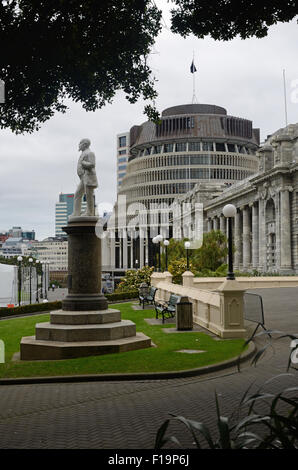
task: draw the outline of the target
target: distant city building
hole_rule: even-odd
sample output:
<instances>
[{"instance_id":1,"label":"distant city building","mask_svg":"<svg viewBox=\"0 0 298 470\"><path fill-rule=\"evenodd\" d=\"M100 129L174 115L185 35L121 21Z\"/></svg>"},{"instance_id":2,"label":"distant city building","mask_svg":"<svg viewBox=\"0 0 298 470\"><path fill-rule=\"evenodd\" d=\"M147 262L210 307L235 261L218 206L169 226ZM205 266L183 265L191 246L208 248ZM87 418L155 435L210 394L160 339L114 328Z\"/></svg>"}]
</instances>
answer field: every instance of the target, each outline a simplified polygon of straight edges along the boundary
<instances>
[{"instance_id":1,"label":"distant city building","mask_svg":"<svg viewBox=\"0 0 298 470\"><path fill-rule=\"evenodd\" d=\"M0 252L0 256L2 256L7 259L12 258L16 256L24 255L25 252L30 242L27 240L25 240L21 237L10 237L6 239L6 240L2 245Z\"/></svg>"},{"instance_id":2,"label":"distant city building","mask_svg":"<svg viewBox=\"0 0 298 470\"><path fill-rule=\"evenodd\" d=\"M0 255L8 259L13 257L23 255L30 242L35 239L35 230L29 231L23 231L22 227L15 226L6 232L0 234Z\"/></svg>"},{"instance_id":3,"label":"distant city building","mask_svg":"<svg viewBox=\"0 0 298 470\"><path fill-rule=\"evenodd\" d=\"M117 137L117 157L116 155L117 161L117 190L118 192L122 184L122 181L125 175L126 175L126 171L128 160L130 144L130 136L129 132L125 132L127 133L118 134Z\"/></svg>"},{"instance_id":4,"label":"distant city building","mask_svg":"<svg viewBox=\"0 0 298 470\"><path fill-rule=\"evenodd\" d=\"M35 232L34 230L28 231L23 231L22 227L16 226L12 227L8 232L8 236L10 237L17 238L22 238L26 240L34 240L35 238Z\"/></svg>"},{"instance_id":5,"label":"distant city building","mask_svg":"<svg viewBox=\"0 0 298 470\"><path fill-rule=\"evenodd\" d=\"M54 237L50 237L42 241L33 241L27 248L24 253L25 256L31 256L49 264L49 268L50 272L55 271L64 272L66 273L68 269L68 243L66 237L62 237L58 238Z\"/></svg>"},{"instance_id":6,"label":"distant city building","mask_svg":"<svg viewBox=\"0 0 298 470\"><path fill-rule=\"evenodd\" d=\"M73 213L74 201L74 193L66 194L60 193L59 198L59 202L56 203L55 208L55 233L56 237L62 236L66 236L66 233L61 229L67 225L69 216ZM84 198L82 205L82 210L84 211L86 209L87 205Z\"/></svg>"}]
</instances>

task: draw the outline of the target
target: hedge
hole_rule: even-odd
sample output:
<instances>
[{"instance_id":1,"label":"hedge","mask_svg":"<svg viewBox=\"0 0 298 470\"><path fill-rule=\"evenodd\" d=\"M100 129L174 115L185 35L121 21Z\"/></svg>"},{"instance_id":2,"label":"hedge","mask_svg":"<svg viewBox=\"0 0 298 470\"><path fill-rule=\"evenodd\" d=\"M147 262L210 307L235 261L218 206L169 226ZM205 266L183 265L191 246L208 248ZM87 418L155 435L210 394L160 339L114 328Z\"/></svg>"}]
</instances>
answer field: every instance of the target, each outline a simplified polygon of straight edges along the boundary
<instances>
[{"instance_id":1,"label":"hedge","mask_svg":"<svg viewBox=\"0 0 298 470\"><path fill-rule=\"evenodd\" d=\"M25 305L20 306L11 308L7 307L1 307L0 310L0 317L5 317L13 315L18 315L27 314L52 310L57 310L62 308L62 302L60 301L54 301L56 302L51 302L31 304Z\"/></svg>"},{"instance_id":2,"label":"hedge","mask_svg":"<svg viewBox=\"0 0 298 470\"><path fill-rule=\"evenodd\" d=\"M0 317L6 317L16 315L31 314L31 313L47 311L54 310L58 310L62 308L62 301L56 301L52 302L40 303L24 305L11 308L7 307L0 307ZM104 294L108 301L128 300L138 298L138 291L131 291L127 292L116 293L108 294Z\"/></svg>"}]
</instances>

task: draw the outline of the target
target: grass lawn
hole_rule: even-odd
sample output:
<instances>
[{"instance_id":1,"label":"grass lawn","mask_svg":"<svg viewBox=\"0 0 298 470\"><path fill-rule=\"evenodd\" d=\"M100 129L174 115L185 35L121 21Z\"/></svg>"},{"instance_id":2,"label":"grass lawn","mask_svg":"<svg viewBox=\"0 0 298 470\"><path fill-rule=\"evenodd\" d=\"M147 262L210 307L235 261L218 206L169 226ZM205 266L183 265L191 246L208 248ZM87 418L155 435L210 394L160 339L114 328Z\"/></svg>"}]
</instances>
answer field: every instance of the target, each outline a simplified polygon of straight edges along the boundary
<instances>
[{"instance_id":1,"label":"grass lawn","mask_svg":"<svg viewBox=\"0 0 298 470\"><path fill-rule=\"evenodd\" d=\"M241 339L225 340L214 340L211 336L198 332L172 333L168 334L163 332L163 328L175 327L175 324L155 325L149 325L143 318L155 318L155 310L133 310L130 303L112 305L112 307L121 310L122 319L129 319L136 323L137 331L142 332L151 338L156 347L123 353L64 360L46 361L11 361L13 354L19 351L21 337L26 336L31 336L35 334L35 324L37 323L49 321L49 314L34 315L29 317L9 319L0 321L0 338L5 342L5 364L0 364L0 378L49 376L70 375L99 374L126 373L173 371L192 369L223 361L238 356L245 341ZM196 354L181 353L177 351L183 349L189 349L202 350L207 352Z\"/></svg>"}]
</instances>

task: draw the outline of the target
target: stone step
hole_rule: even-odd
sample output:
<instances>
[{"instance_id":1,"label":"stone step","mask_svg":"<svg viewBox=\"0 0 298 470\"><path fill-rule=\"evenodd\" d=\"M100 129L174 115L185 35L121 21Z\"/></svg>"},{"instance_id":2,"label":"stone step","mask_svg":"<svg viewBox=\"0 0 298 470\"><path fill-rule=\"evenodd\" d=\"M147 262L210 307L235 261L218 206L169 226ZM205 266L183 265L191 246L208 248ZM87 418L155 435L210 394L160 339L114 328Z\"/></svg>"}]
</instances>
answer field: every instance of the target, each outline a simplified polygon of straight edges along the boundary
<instances>
[{"instance_id":1,"label":"stone step","mask_svg":"<svg viewBox=\"0 0 298 470\"><path fill-rule=\"evenodd\" d=\"M87 341L105 341L134 336L136 335L136 326L131 320L121 320L123 321L105 324L72 325L62 324L52 324L47 322L36 324L36 340L68 342Z\"/></svg>"},{"instance_id":2,"label":"stone step","mask_svg":"<svg viewBox=\"0 0 298 470\"><path fill-rule=\"evenodd\" d=\"M111 341L96 341L74 342L47 341L43 340L37 340L35 336L25 337L22 338L20 346L20 360L54 360L67 359L116 353L126 352L151 347L151 339L142 333L136 333L134 337L123 338Z\"/></svg>"},{"instance_id":3,"label":"stone step","mask_svg":"<svg viewBox=\"0 0 298 470\"><path fill-rule=\"evenodd\" d=\"M70 311L58 310L50 313L50 324L66 324L73 325L96 324L103 324L117 322L121 322L121 311L114 309L106 309L108 310L96 311L86 311L82 312Z\"/></svg>"}]
</instances>

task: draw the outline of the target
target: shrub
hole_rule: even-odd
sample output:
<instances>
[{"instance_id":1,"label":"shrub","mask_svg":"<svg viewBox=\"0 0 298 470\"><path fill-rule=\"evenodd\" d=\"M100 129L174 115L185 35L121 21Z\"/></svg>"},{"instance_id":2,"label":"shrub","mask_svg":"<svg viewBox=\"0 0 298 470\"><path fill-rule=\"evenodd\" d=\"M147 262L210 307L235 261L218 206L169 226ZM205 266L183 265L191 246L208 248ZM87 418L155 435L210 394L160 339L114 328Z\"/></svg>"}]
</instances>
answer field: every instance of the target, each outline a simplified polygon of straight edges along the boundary
<instances>
[{"instance_id":1,"label":"shrub","mask_svg":"<svg viewBox=\"0 0 298 470\"><path fill-rule=\"evenodd\" d=\"M151 274L153 273L154 267L145 266L140 269L136 270L127 270L124 277L119 284L115 292L116 293L126 292L131 291L138 291L140 284L144 282L150 285L151 281Z\"/></svg>"},{"instance_id":2,"label":"shrub","mask_svg":"<svg viewBox=\"0 0 298 470\"><path fill-rule=\"evenodd\" d=\"M129 291L125 291L117 293L117 292L109 294L105 294L105 298L106 297L108 301L115 301L122 300L133 299L138 298L138 290L133 290Z\"/></svg>"},{"instance_id":3,"label":"shrub","mask_svg":"<svg viewBox=\"0 0 298 470\"><path fill-rule=\"evenodd\" d=\"M172 261L168 267L168 271L172 274L173 278L172 277L172 282L176 284L182 284L182 275L186 270L187 272L187 260L183 258L180 259ZM189 271L194 272L194 269L192 264L190 261L189 266Z\"/></svg>"}]
</instances>

